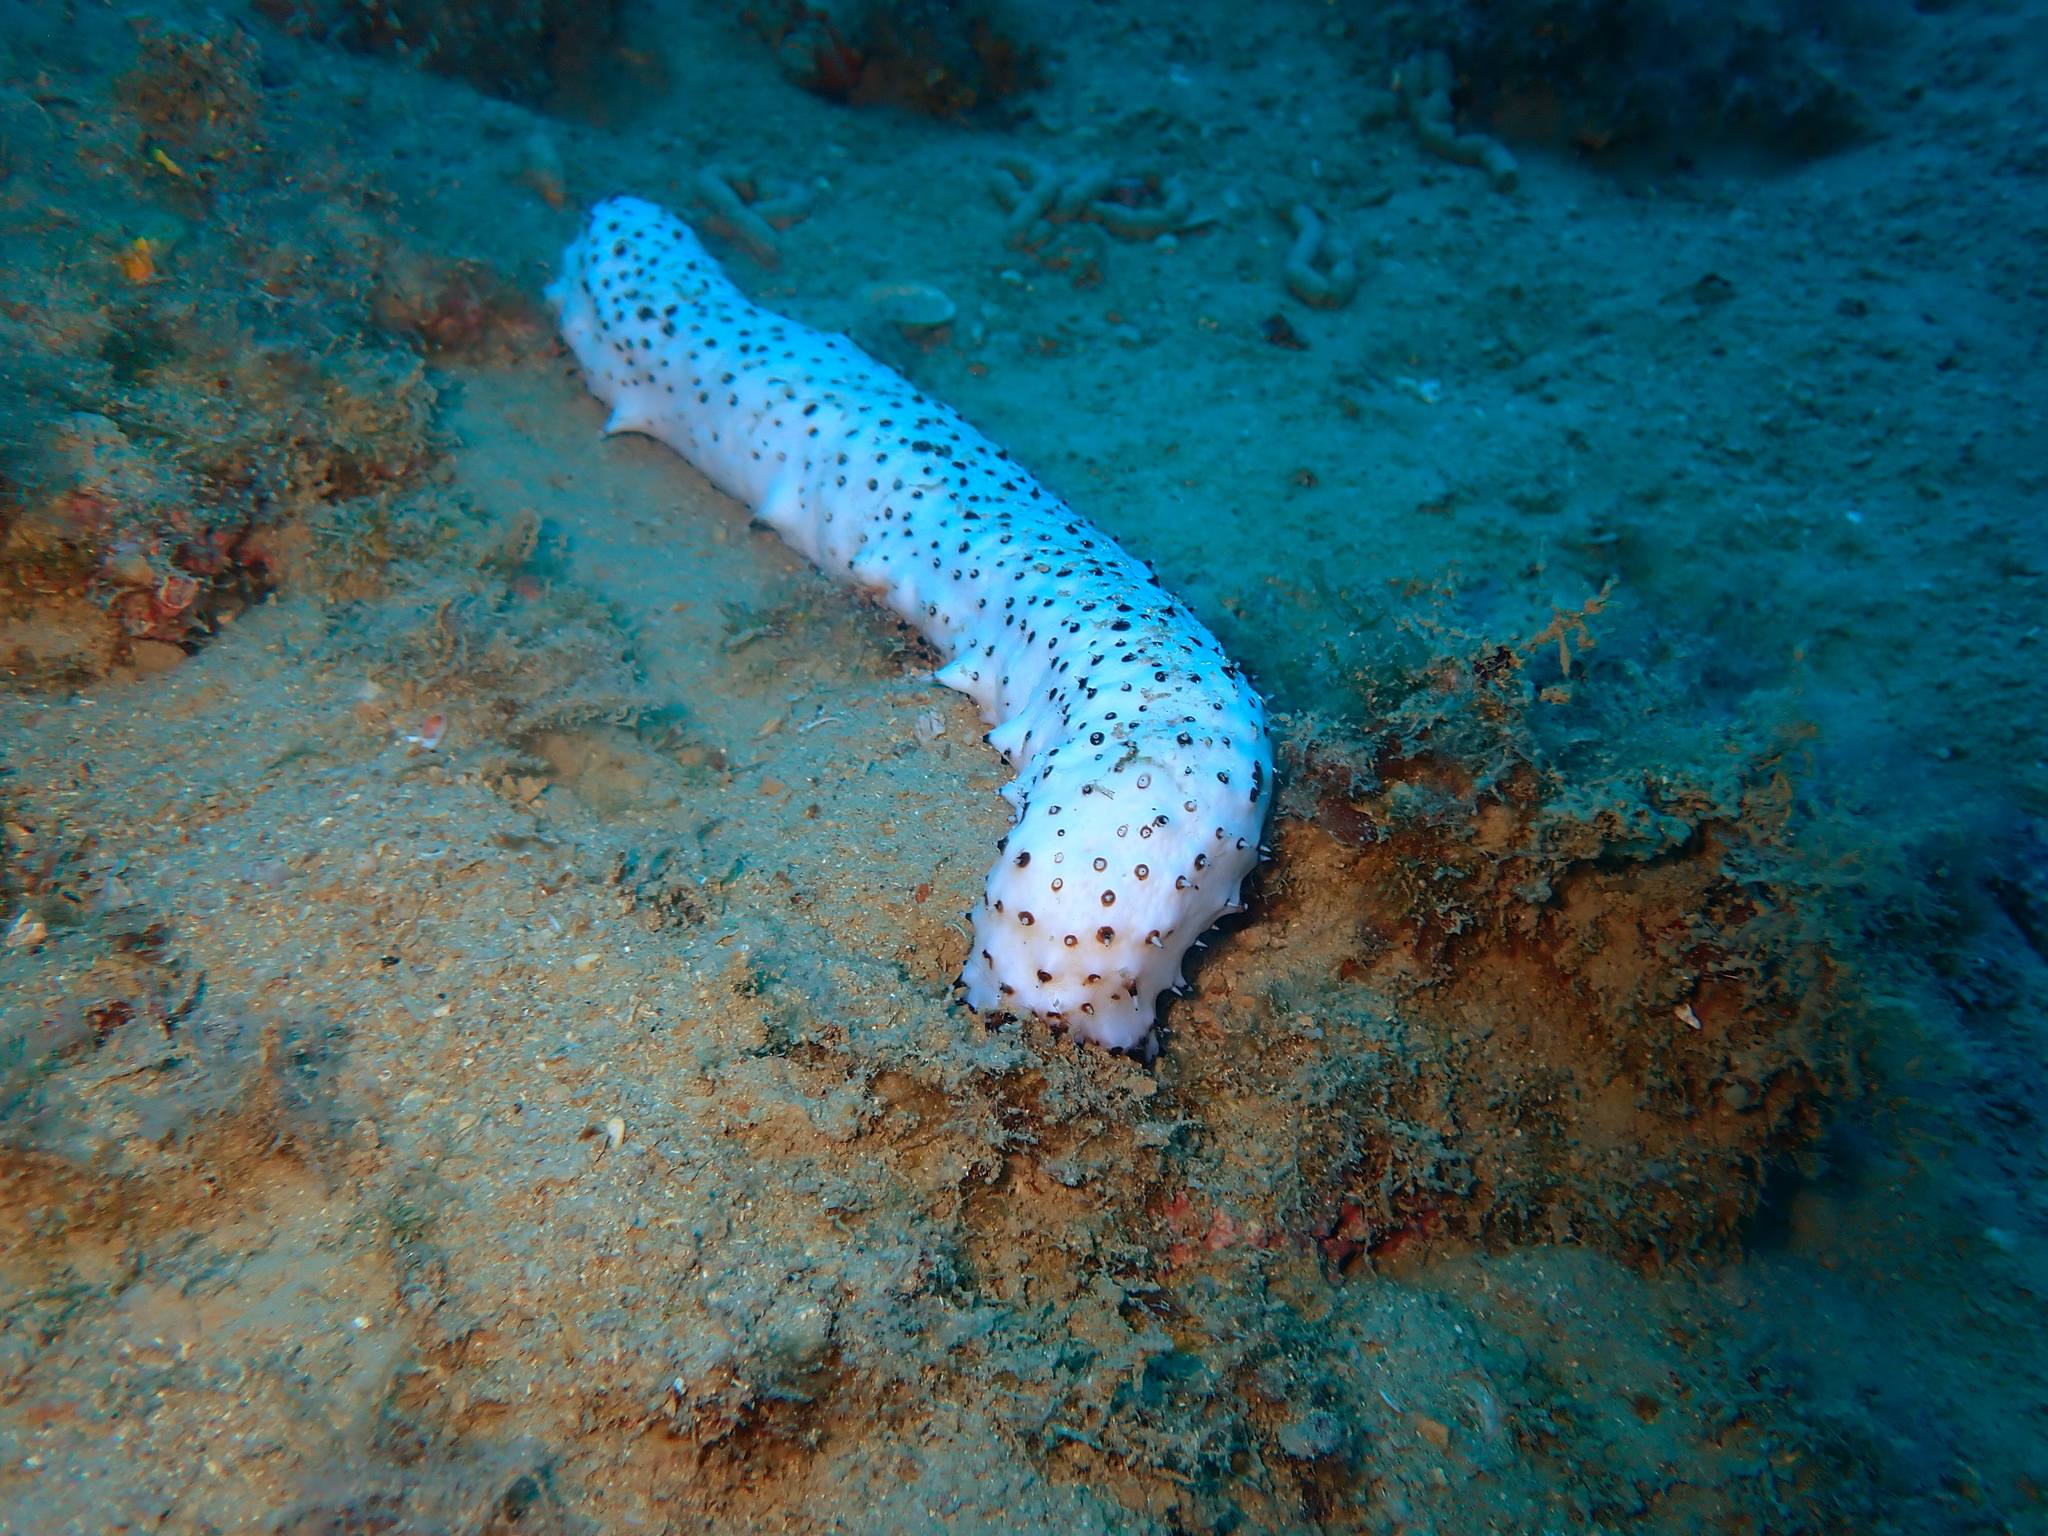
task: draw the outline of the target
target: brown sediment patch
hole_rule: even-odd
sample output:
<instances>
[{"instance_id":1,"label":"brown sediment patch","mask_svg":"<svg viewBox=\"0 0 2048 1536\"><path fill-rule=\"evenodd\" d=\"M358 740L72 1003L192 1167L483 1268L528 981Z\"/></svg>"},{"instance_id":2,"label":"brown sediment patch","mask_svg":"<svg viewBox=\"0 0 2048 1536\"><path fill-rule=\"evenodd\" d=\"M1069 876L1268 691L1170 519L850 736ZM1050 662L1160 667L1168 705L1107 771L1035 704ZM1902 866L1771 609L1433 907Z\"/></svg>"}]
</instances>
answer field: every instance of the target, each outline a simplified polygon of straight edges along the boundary
<instances>
[{"instance_id":1,"label":"brown sediment patch","mask_svg":"<svg viewBox=\"0 0 2048 1536\"><path fill-rule=\"evenodd\" d=\"M600 121L613 120L627 94L637 98L660 88L662 74L649 54L625 44L618 0L354 0L256 0L255 12L283 32L337 45L351 51L394 58L467 83L490 96Z\"/></svg>"},{"instance_id":2,"label":"brown sediment patch","mask_svg":"<svg viewBox=\"0 0 2048 1536\"><path fill-rule=\"evenodd\" d=\"M1193 1095L1226 1070L1220 1090L1290 1162L1272 1200L1231 1221L1290 1226L1332 1272L1411 1258L1437 1239L1587 1243L1658 1261L1727 1250L1758 1201L1764 1173L1811 1142L1822 1125L1838 1057L1827 1022L1835 980L1822 946L1803 929L1793 867L1778 845L1788 816L1782 775L1761 763L1732 803L1624 792L1576 795L1526 762L1480 781L1468 765L1425 750L1375 763L1298 735L1291 740L1285 811L1273 830L1278 859L1252 927L1204 973L1179 1054ZM1200 1036L1248 1020L1257 1058ZM1200 1254L1179 1226L1162 1206L1167 1253Z\"/></svg>"},{"instance_id":3,"label":"brown sediment patch","mask_svg":"<svg viewBox=\"0 0 2048 1536\"><path fill-rule=\"evenodd\" d=\"M444 259L420 250L398 247L390 250L370 295L371 312L380 326L416 341L425 354L441 363L507 364L532 355L546 346L546 319L535 295L513 288L502 277L477 261Z\"/></svg>"},{"instance_id":4,"label":"brown sediment patch","mask_svg":"<svg viewBox=\"0 0 2048 1536\"><path fill-rule=\"evenodd\" d=\"M778 65L792 82L819 95L857 105L890 105L942 117L958 116L1032 88L1042 77L1038 50L1014 31L1009 16L994 5L887 5L835 3L831 0L754 0L742 8L742 16L774 49Z\"/></svg>"}]
</instances>

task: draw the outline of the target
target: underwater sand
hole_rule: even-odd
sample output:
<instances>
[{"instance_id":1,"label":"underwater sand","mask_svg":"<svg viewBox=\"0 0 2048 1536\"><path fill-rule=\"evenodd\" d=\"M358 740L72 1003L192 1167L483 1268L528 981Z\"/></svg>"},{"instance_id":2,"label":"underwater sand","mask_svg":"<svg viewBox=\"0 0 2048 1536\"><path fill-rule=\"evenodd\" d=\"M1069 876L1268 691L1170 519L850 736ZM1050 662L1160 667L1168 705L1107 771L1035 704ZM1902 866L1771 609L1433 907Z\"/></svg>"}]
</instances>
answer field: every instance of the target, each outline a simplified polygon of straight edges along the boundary
<instances>
[{"instance_id":1,"label":"underwater sand","mask_svg":"<svg viewBox=\"0 0 2048 1536\"><path fill-rule=\"evenodd\" d=\"M0 755L0 1531L2048 1531L2048 1212L2041 1133L2048 896L2041 747L2044 35L2027 7L1967 4L1899 16L1864 142L1797 165L1713 156L1682 169L1525 145L1514 191L1427 153L1384 99L1371 26L1314 4L1062 11L1045 82L991 123L849 108L798 91L727 8L632 7L608 120L525 109L396 61L322 46L236 8L0 9L4 378ZM950 1003L1007 776L915 637L809 568L660 446L601 430L537 297L590 202L626 190L686 211L707 161L811 188L772 265L713 241L757 301L857 339L1004 445L1183 595L1267 693L1283 745L1275 851L1248 915L1213 937L1148 1066ZM1042 250L1009 247L990 179L1014 153L1180 178L1196 217L1167 242L1068 225ZM1334 311L1291 298L1281 278L1298 200L1357 247L1359 293ZM863 300L866 285L911 280L952 297L950 328L907 336ZM217 556L191 609L139 509Z\"/></svg>"}]
</instances>

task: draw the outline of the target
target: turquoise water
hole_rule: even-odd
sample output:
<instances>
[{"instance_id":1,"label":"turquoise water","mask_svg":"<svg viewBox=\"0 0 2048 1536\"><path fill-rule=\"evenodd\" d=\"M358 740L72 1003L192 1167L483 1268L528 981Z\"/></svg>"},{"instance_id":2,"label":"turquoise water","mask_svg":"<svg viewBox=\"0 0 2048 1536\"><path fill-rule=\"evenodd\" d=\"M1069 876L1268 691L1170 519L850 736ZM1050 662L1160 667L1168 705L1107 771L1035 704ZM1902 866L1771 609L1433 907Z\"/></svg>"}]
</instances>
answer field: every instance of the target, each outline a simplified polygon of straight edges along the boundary
<instances>
[{"instance_id":1,"label":"turquoise water","mask_svg":"<svg viewBox=\"0 0 2048 1536\"><path fill-rule=\"evenodd\" d=\"M2031 6L1112 7L306 5L0 6L0 932L0 1531L2028 1531L2045 1529L2043 1432L2041 536L2041 27ZM540 297L590 204L624 191L681 212L756 304L853 340L971 421L1182 596L1260 687L1276 724L1275 856L1138 1056L1111 1055L952 1000L1008 777L914 633L811 568L663 447L602 429Z\"/></svg>"}]
</instances>

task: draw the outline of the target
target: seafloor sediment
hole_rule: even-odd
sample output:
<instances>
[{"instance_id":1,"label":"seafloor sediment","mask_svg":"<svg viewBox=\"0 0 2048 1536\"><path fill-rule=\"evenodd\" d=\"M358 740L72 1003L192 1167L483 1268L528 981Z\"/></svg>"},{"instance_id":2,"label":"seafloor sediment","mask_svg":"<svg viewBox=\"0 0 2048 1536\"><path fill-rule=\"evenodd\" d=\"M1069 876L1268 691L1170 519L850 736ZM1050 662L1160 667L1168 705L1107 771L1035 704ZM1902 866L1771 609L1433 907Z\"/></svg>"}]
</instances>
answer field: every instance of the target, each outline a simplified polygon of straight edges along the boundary
<instances>
[{"instance_id":1,"label":"seafloor sediment","mask_svg":"<svg viewBox=\"0 0 2048 1536\"><path fill-rule=\"evenodd\" d=\"M107 13L0 4L0 665L0 1530L2029 1530L2044 1518L2040 1016L2047 924L2038 701L2041 45L2015 11L1970 3L1704 52L1661 94L1608 33L1534 60L1491 24L1320 6L985 14L925 33L843 7L501 8L517 25L410 40L343 4ZM1214 936L1150 1066L960 1010L948 996L1003 806L1001 766L915 636L827 583L657 447L603 439L537 297L583 206L621 189L690 209L750 294L858 341L960 410L1161 574L1257 678L1278 720L1282 788L1251 912Z\"/></svg>"}]
</instances>

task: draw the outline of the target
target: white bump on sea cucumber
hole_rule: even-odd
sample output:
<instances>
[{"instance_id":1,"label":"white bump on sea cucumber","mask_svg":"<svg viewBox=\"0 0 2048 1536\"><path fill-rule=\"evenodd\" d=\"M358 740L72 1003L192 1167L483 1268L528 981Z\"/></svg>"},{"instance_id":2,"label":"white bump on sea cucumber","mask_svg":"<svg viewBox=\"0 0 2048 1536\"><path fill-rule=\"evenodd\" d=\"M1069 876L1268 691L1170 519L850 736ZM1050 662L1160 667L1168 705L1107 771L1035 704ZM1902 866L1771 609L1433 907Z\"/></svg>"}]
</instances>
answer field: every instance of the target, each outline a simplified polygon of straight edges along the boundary
<instances>
[{"instance_id":1,"label":"white bump on sea cucumber","mask_svg":"<svg viewBox=\"0 0 2048 1536\"><path fill-rule=\"evenodd\" d=\"M1043 487L963 419L846 341L755 306L728 280L681 219L646 201L615 197L594 208L547 292L591 391L611 408L607 432L640 432L669 445L827 573L865 590L921 631L947 658L936 680L973 698L991 727L986 738L1017 773L1003 791L1017 816L987 877L960 983L974 1009L1042 1016L1095 1043L1129 1049L1147 1039L1162 989L1180 989L1180 962L1195 939L1240 903L1240 886L1258 862L1274 767L1262 702L1213 636L1137 561Z\"/></svg>"}]
</instances>

